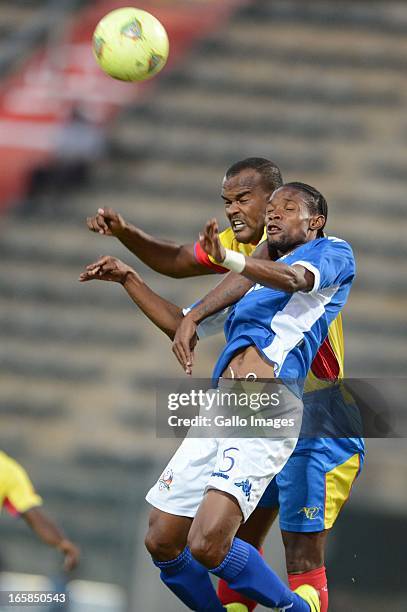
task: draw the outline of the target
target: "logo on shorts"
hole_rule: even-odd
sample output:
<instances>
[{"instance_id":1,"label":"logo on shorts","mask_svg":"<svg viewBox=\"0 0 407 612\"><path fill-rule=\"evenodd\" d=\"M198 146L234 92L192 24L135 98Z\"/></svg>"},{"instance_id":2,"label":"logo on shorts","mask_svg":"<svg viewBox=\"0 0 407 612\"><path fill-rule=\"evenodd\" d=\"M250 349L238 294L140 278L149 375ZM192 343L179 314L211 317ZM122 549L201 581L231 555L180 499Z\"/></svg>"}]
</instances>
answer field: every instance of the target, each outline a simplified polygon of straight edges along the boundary
<instances>
[{"instance_id":1,"label":"logo on shorts","mask_svg":"<svg viewBox=\"0 0 407 612\"><path fill-rule=\"evenodd\" d=\"M225 474L221 472L214 472L210 475L213 477L219 477L225 479L229 479L229 475Z\"/></svg>"},{"instance_id":2,"label":"logo on shorts","mask_svg":"<svg viewBox=\"0 0 407 612\"><path fill-rule=\"evenodd\" d=\"M173 481L173 479L174 475L172 470L170 469L166 469L163 473L159 479L159 489L160 491L164 489L165 489L169 490Z\"/></svg>"},{"instance_id":3,"label":"logo on shorts","mask_svg":"<svg viewBox=\"0 0 407 612\"><path fill-rule=\"evenodd\" d=\"M247 478L245 481L237 482L236 481L235 486L242 488L243 493L244 493L248 500L249 502L250 500L251 491L252 485Z\"/></svg>"},{"instance_id":4,"label":"logo on shorts","mask_svg":"<svg viewBox=\"0 0 407 612\"><path fill-rule=\"evenodd\" d=\"M305 517L310 520L315 520L317 517L319 513L320 509L320 507L304 507L300 509L298 513L304 513Z\"/></svg>"}]
</instances>

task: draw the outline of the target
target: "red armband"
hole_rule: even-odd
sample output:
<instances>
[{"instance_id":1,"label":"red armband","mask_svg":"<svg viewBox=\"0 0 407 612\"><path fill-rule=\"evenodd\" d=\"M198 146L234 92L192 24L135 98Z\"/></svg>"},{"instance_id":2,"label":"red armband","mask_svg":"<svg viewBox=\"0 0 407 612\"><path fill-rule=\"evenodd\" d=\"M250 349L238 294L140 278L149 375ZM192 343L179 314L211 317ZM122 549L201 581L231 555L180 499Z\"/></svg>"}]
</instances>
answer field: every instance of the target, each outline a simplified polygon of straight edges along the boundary
<instances>
[{"instance_id":1,"label":"red armband","mask_svg":"<svg viewBox=\"0 0 407 612\"><path fill-rule=\"evenodd\" d=\"M202 248L199 242L196 242L194 246L194 255L197 262L207 267L212 269L218 273L224 274L228 272L228 270L222 266L214 263L210 259L208 255Z\"/></svg>"}]
</instances>

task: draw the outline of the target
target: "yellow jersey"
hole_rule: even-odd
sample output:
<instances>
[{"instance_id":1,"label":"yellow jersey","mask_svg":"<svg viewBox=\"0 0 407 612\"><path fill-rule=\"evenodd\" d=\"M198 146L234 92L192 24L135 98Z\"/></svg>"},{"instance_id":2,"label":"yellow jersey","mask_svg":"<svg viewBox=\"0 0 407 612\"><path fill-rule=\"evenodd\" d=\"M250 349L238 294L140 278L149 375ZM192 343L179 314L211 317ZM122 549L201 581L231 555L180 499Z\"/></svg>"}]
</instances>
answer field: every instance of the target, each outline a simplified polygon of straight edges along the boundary
<instances>
[{"instance_id":1,"label":"yellow jersey","mask_svg":"<svg viewBox=\"0 0 407 612\"><path fill-rule=\"evenodd\" d=\"M343 378L344 374L344 342L341 313L332 323L329 328L327 337L321 346L312 364L308 375L306 387L308 391L311 385L313 389L317 386L317 381L324 380L333 381ZM251 256L258 244L245 244L238 242L231 227L224 230L219 236L223 246L228 249L239 252L247 256ZM228 270L215 262L212 257L205 253L198 242L194 246L195 257L198 262L214 270L219 273L226 273ZM266 230L265 228L263 236L260 242L266 239Z\"/></svg>"},{"instance_id":2,"label":"yellow jersey","mask_svg":"<svg viewBox=\"0 0 407 612\"><path fill-rule=\"evenodd\" d=\"M3 506L9 513L14 515L23 513L34 507L42 505L42 499L35 491L33 486L25 470L14 460L2 451L0 451L0 510Z\"/></svg>"}]
</instances>

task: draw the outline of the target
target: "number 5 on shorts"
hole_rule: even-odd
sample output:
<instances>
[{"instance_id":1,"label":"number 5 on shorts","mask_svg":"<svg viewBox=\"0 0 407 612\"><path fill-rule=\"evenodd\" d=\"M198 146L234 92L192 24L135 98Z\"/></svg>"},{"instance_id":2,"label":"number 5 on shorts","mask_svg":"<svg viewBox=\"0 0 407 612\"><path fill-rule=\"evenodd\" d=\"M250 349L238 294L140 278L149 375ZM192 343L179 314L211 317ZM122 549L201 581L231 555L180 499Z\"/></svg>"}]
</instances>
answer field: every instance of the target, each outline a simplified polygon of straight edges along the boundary
<instances>
[{"instance_id":1,"label":"number 5 on shorts","mask_svg":"<svg viewBox=\"0 0 407 612\"><path fill-rule=\"evenodd\" d=\"M235 463L235 458L231 455L231 451L239 451L239 449L235 447L231 447L226 449L223 451L223 463L225 466L225 468L219 468L219 472L225 473L229 472L233 467Z\"/></svg>"}]
</instances>

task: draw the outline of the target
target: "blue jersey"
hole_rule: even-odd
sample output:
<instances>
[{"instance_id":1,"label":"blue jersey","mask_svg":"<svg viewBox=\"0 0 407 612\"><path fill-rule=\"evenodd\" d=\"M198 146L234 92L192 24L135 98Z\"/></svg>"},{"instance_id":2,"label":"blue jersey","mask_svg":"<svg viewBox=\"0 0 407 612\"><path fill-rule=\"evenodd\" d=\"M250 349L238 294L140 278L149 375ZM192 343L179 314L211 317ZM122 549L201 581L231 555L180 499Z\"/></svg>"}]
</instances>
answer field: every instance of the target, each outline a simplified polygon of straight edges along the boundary
<instances>
[{"instance_id":1,"label":"blue jersey","mask_svg":"<svg viewBox=\"0 0 407 612\"><path fill-rule=\"evenodd\" d=\"M314 274L314 285L311 291L290 293L256 284L245 296L230 309L225 325L225 334L227 343L216 363L213 375L215 381L219 378L237 352L251 345L255 345L264 358L274 365L275 376L285 380L305 380L313 360L320 346L326 337L330 323L336 318L346 302L355 274L355 263L352 249L348 243L340 239L332 237L325 237L305 243L277 261L290 265L301 265Z\"/></svg>"}]
</instances>

